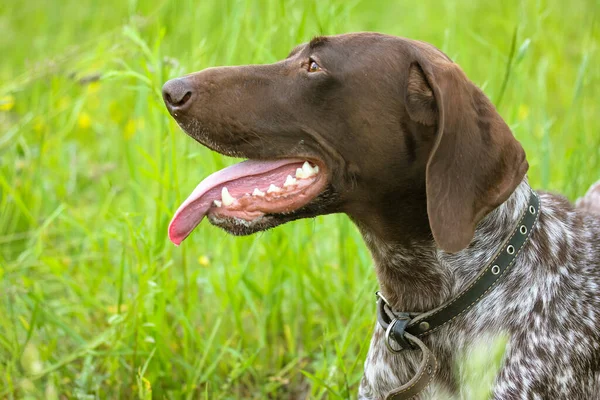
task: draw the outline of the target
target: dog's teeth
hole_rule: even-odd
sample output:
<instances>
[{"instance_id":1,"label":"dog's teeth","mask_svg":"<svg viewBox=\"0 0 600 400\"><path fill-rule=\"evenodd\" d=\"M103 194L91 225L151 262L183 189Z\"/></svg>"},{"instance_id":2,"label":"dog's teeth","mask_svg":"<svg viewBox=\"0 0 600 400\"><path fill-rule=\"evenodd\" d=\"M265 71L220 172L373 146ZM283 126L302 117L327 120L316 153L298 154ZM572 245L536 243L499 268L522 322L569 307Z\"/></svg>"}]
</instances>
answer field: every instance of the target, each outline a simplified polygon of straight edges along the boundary
<instances>
[{"instance_id":1,"label":"dog's teeth","mask_svg":"<svg viewBox=\"0 0 600 400\"><path fill-rule=\"evenodd\" d=\"M291 186L296 184L297 180L290 175L288 175L285 181L283 186L286 187Z\"/></svg>"},{"instance_id":2,"label":"dog's teeth","mask_svg":"<svg viewBox=\"0 0 600 400\"><path fill-rule=\"evenodd\" d=\"M306 178L304 170L301 168L297 168L295 175L296 178L301 179Z\"/></svg>"},{"instance_id":3,"label":"dog's teeth","mask_svg":"<svg viewBox=\"0 0 600 400\"><path fill-rule=\"evenodd\" d=\"M319 168L316 164L313 168L314 173L317 174L318 174L319 170Z\"/></svg>"},{"instance_id":4,"label":"dog's teeth","mask_svg":"<svg viewBox=\"0 0 600 400\"><path fill-rule=\"evenodd\" d=\"M304 178L307 178L316 175L316 174L318 171L319 170L312 167L311 166L309 162L305 162L302 167Z\"/></svg>"},{"instance_id":5,"label":"dog's teeth","mask_svg":"<svg viewBox=\"0 0 600 400\"><path fill-rule=\"evenodd\" d=\"M279 192L281 189L273 184L271 184L266 192L269 193Z\"/></svg>"},{"instance_id":6,"label":"dog's teeth","mask_svg":"<svg viewBox=\"0 0 600 400\"><path fill-rule=\"evenodd\" d=\"M307 162L305 162L302 167L302 169L307 177L312 175L313 170L309 163Z\"/></svg>"},{"instance_id":7,"label":"dog's teeth","mask_svg":"<svg viewBox=\"0 0 600 400\"><path fill-rule=\"evenodd\" d=\"M262 191L257 188L256 187L252 193L252 196L264 197L265 196L265 192Z\"/></svg>"},{"instance_id":8,"label":"dog's teeth","mask_svg":"<svg viewBox=\"0 0 600 400\"><path fill-rule=\"evenodd\" d=\"M235 200L230 194L227 189L226 187L223 187L221 192L222 202L223 205L228 206L232 204Z\"/></svg>"},{"instance_id":9,"label":"dog's teeth","mask_svg":"<svg viewBox=\"0 0 600 400\"><path fill-rule=\"evenodd\" d=\"M222 206L222 202L218 200L214 200L213 203L216 207L220 207Z\"/></svg>"}]
</instances>

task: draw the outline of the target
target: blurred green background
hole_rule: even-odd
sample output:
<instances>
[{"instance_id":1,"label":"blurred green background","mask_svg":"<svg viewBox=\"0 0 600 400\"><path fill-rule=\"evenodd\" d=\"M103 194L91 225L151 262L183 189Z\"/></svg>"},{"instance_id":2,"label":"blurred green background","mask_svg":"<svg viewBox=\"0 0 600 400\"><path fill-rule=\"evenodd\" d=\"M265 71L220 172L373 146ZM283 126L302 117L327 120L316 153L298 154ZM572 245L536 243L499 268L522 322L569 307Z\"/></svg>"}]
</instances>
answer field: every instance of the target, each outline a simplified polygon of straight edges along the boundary
<instances>
[{"instance_id":1,"label":"blurred green background","mask_svg":"<svg viewBox=\"0 0 600 400\"><path fill-rule=\"evenodd\" d=\"M0 3L0 323L0 398L61 398L314 399L354 399L375 318L373 293L377 286L370 257L355 227L341 215L296 222L269 232L245 238L234 238L205 223L178 249L168 242L165 229L176 207L204 176L235 161L212 153L182 133L163 108L159 89L167 79L210 66L272 62L284 57L293 46L316 35L371 30L428 41L448 53L489 96L526 149L531 166L529 176L534 187L559 191L574 199L600 176L600 54L600 2L595 0L483 1L374 1L342 0L315 2L278 0L169 1L61 0L55 1L4 1Z\"/></svg>"}]
</instances>

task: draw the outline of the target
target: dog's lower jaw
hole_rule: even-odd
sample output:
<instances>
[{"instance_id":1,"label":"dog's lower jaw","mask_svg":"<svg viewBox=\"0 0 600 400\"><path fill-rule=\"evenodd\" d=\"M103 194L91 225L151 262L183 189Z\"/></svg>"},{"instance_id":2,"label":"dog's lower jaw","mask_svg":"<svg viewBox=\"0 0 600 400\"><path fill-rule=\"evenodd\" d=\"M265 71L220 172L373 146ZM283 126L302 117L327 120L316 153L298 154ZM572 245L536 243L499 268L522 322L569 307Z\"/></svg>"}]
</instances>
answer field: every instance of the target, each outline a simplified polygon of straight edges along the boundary
<instances>
[{"instance_id":1,"label":"dog's lower jaw","mask_svg":"<svg viewBox=\"0 0 600 400\"><path fill-rule=\"evenodd\" d=\"M500 245L512 232L528 201L530 189L526 178L509 199L481 221L470 246L455 254L446 253L438 249L433 241L417 241L406 245L390 244L383 238L375 235L359 225L366 243L372 254L381 290L396 310L422 312L433 309L454 296L473 278L497 250ZM384 343L384 331L376 324L365 366L365 373L360 386L359 397L367 399L384 399L388 392L409 381L422 355L417 351L407 351L397 354L390 353ZM447 393L456 393L458 389L455 370L455 364L461 353L468 349L475 337L456 333L453 325L444 327L423 339L435 354L440 366L433 384L418 398L423 399L448 398ZM486 332L485 326L479 326L479 332ZM494 327L490 325L490 332L499 333ZM446 393L446 397L439 397L441 392Z\"/></svg>"},{"instance_id":2,"label":"dog's lower jaw","mask_svg":"<svg viewBox=\"0 0 600 400\"><path fill-rule=\"evenodd\" d=\"M324 215L337 212L338 195L332 185L329 185L312 201L299 209L287 213L265 214L252 220L247 220L240 218L226 216L222 216L212 213L208 213L207 218L211 224L222 229L228 233L237 236L245 236L264 231L295 220L306 218L311 218L320 215Z\"/></svg>"},{"instance_id":3,"label":"dog's lower jaw","mask_svg":"<svg viewBox=\"0 0 600 400\"><path fill-rule=\"evenodd\" d=\"M214 214L208 214L207 217L211 224L222 229L228 233L235 236L245 236L253 234L257 232L266 230L277 224L269 221L270 220L269 216L264 215L256 218L250 221L241 218L233 217L224 217Z\"/></svg>"}]
</instances>

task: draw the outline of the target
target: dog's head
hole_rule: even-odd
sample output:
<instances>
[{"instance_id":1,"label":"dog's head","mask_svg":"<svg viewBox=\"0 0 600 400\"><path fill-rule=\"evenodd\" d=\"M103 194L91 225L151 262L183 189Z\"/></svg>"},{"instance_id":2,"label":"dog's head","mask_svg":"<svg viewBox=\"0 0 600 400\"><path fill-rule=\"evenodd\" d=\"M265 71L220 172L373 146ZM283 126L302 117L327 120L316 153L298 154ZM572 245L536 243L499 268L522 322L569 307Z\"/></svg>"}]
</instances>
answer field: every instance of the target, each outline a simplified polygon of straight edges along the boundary
<instances>
[{"instance_id":1,"label":"dog's head","mask_svg":"<svg viewBox=\"0 0 600 400\"><path fill-rule=\"evenodd\" d=\"M162 91L170 113L187 133L199 142L220 153L250 159L212 175L202 182L178 210L169 228L170 238L178 245L205 216L214 224L233 234L251 234L295 219L343 211L360 225L391 240L433 237L440 248L454 252L466 247L472 239L476 225L486 214L506 200L523 178L528 167L523 150L489 100L447 56L429 44L375 33L358 33L317 38L292 50L287 58L275 64L212 68L167 82Z\"/></svg>"}]
</instances>

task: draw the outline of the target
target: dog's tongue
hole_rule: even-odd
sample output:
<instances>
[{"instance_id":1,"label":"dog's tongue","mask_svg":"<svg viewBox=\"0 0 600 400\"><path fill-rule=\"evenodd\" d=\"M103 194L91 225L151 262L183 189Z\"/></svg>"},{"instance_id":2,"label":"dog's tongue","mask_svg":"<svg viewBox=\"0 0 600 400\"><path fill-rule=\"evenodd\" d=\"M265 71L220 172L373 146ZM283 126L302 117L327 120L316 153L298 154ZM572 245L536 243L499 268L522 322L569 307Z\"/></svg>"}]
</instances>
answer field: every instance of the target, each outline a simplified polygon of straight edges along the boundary
<instances>
[{"instance_id":1,"label":"dog's tongue","mask_svg":"<svg viewBox=\"0 0 600 400\"><path fill-rule=\"evenodd\" d=\"M178 246L195 228L202 220L215 200L221 200L221 190L225 185L231 193L251 191L255 181L263 180L265 175L269 175L287 165L301 163L303 160L291 159L284 159L275 161L259 161L249 160L236 164L214 173L201 182L181 205L176 212L168 228L169 239Z\"/></svg>"}]
</instances>

